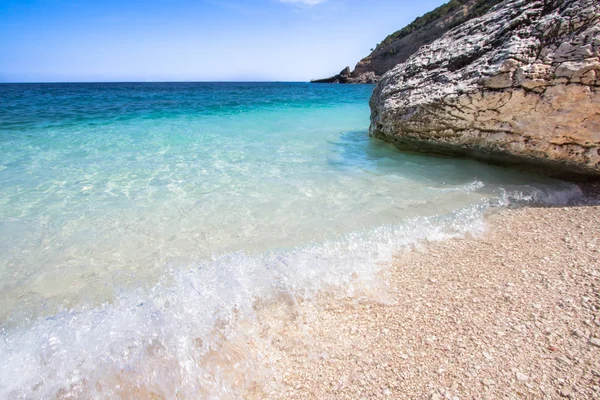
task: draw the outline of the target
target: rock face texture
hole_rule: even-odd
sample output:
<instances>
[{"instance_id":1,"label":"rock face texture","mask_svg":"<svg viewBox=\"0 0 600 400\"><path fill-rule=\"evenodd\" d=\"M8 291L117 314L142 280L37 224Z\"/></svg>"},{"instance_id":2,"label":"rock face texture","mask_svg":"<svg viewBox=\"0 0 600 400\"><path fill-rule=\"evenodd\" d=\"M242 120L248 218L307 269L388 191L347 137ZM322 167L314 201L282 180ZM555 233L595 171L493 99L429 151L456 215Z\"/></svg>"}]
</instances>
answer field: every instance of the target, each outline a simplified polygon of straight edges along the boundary
<instances>
[{"instance_id":1,"label":"rock face texture","mask_svg":"<svg viewBox=\"0 0 600 400\"><path fill-rule=\"evenodd\" d=\"M449 30L458 25L487 12L490 7L497 4L500 0L454 0L443 5L419 18L403 29L390 35L381 42L370 55L358 62L351 74L352 78L358 78L366 74L373 73L378 79L385 73L397 65L404 62L424 45L429 44L441 37Z\"/></svg>"},{"instance_id":2,"label":"rock face texture","mask_svg":"<svg viewBox=\"0 0 600 400\"><path fill-rule=\"evenodd\" d=\"M352 72L349 67L339 74L325 79L312 80L313 83L376 83L384 73L390 70L398 64L404 62L422 46L431 43L440 37L450 29L468 20L483 14L488 11L490 7L500 2L500 0L452 0L447 3L420 17L407 26L385 38L369 55L358 62Z\"/></svg>"},{"instance_id":3,"label":"rock face texture","mask_svg":"<svg viewBox=\"0 0 600 400\"><path fill-rule=\"evenodd\" d=\"M428 46L424 46L406 61L384 75L375 90L371 99L371 135L393 143L402 149L473 157L485 161L534 165L558 175L600 177L600 2L596 0L506 0L481 17L462 24Z\"/></svg>"}]
</instances>

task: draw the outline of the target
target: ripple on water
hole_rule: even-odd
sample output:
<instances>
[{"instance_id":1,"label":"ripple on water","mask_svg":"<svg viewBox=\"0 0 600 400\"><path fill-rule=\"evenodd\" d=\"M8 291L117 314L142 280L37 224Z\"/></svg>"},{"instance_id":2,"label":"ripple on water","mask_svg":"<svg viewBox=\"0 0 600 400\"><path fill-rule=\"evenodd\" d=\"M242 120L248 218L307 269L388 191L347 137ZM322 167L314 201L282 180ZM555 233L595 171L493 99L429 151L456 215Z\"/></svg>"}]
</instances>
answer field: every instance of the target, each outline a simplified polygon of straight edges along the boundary
<instances>
[{"instance_id":1,"label":"ripple on water","mask_svg":"<svg viewBox=\"0 0 600 400\"><path fill-rule=\"evenodd\" d=\"M573 185L463 160L402 153L367 136L370 87L298 84L76 84L70 85L3 85L0 96L3 118L0 122L0 267L0 324L0 389L1 397L83 397L160 395L167 398L204 393L220 397L234 396L261 376L260 360L250 358L248 346L261 337L256 308L263 304L292 313L295 299L310 298L323 289L350 296L378 282L377 274L398 248L423 240L441 239L481 229L481 214L491 206L530 201L560 203L580 194Z\"/></svg>"}]
</instances>

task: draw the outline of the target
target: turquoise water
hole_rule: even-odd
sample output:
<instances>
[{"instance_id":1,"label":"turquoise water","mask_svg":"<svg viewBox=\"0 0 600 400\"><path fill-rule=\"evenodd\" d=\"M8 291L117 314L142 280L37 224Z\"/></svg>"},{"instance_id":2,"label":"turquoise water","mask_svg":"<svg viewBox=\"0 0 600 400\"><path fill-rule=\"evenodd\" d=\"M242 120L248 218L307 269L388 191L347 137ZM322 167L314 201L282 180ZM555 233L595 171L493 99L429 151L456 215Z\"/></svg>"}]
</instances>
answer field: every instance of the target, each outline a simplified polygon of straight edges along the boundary
<instances>
[{"instance_id":1,"label":"turquoise water","mask_svg":"<svg viewBox=\"0 0 600 400\"><path fill-rule=\"evenodd\" d=\"M424 239L440 239L481 229L481 214L490 207L529 201L560 203L580 194L574 185L469 161L401 153L387 144L368 138L370 85L315 85L304 83L142 83L138 84L54 84L0 85L0 328L0 397L44 397L107 398L123 396L122 387L147 390L162 397L236 397L240 388L229 376L221 376L201 358L220 345L214 335L217 325L229 338L240 334L239 321L253 317L257 301L276 301L282 295L307 299L321 291L337 291L349 296L358 287L376 281L378 272L396 249ZM254 364L241 364L238 370L257 368Z\"/></svg>"}]
</instances>

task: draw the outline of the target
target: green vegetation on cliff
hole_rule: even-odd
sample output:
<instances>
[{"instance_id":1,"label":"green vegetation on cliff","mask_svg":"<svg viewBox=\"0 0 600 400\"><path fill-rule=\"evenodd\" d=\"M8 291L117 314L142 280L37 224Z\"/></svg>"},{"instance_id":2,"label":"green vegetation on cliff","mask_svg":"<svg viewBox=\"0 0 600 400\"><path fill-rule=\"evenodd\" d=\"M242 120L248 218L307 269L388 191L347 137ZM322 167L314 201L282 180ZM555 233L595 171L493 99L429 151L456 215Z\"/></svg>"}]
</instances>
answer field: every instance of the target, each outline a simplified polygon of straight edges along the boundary
<instances>
[{"instance_id":1,"label":"green vegetation on cliff","mask_svg":"<svg viewBox=\"0 0 600 400\"><path fill-rule=\"evenodd\" d=\"M388 36L371 51L369 55L358 62L352 72L346 71L332 77L314 81L320 83L374 83L382 76L397 65L405 62L423 46L430 44L440 38L450 30L472 19L485 15L491 8L505 0L451 0L446 3L422 16L415 19L412 23Z\"/></svg>"},{"instance_id":2,"label":"green vegetation on cliff","mask_svg":"<svg viewBox=\"0 0 600 400\"><path fill-rule=\"evenodd\" d=\"M452 0L418 18L405 27L389 35L379 44L375 48L374 53L398 40L454 11L472 0ZM489 9L504 0L479 0L462 19L461 17L452 23L453 27L459 25L469 20L480 16L486 13Z\"/></svg>"}]
</instances>

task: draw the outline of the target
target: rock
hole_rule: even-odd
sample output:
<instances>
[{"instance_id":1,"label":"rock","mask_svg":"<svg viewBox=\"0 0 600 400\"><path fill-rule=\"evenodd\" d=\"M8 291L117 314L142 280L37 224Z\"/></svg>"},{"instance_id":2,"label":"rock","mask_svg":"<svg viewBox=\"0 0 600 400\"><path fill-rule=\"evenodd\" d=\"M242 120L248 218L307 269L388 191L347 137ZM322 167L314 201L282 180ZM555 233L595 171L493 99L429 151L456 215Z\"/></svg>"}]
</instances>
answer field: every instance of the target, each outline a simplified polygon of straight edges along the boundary
<instances>
[{"instance_id":1,"label":"rock","mask_svg":"<svg viewBox=\"0 0 600 400\"><path fill-rule=\"evenodd\" d=\"M559 362L566 365L572 365L572 363L569 359L564 356L557 356L556 359Z\"/></svg>"},{"instance_id":2,"label":"rock","mask_svg":"<svg viewBox=\"0 0 600 400\"><path fill-rule=\"evenodd\" d=\"M572 331L573 335L579 338L583 338L585 337L585 333L582 331L578 329L576 329Z\"/></svg>"},{"instance_id":3,"label":"rock","mask_svg":"<svg viewBox=\"0 0 600 400\"><path fill-rule=\"evenodd\" d=\"M457 0L447 3L418 18L407 26L389 35L371 51L369 55L358 62L349 79L338 83L376 83L382 75L399 64L404 62L420 48L433 42L441 37L452 28L462 23L485 13L494 5L501 2L501 0ZM328 79L313 81L320 84Z\"/></svg>"},{"instance_id":4,"label":"rock","mask_svg":"<svg viewBox=\"0 0 600 400\"><path fill-rule=\"evenodd\" d=\"M371 101L370 135L395 144L400 149L471 157L488 162L534 166L555 175L571 177L600 177L600 29L600 3L596 0L507 0L496 6L486 14L456 27L431 44L423 47L406 61L384 75L375 89Z\"/></svg>"},{"instance_id":5,"label":"rock","mask_svg":"<svg viewBox=\"0 0 600 400\"><path fill-rule=\"evenodd\" d=\"M343 69L340 73L329 78L313 80L312 79L311 83L347 83L347 81L351 73L350 67L348 65L347 67Z\"/></svg>"},{"instance_id":6,"label":"rock","mask_svg":"<svg viewBox=\"0 0 600 400\"><path fill-rule=\"evenodd\" d=\"M348 79L347 83L364 84L373 84L378 82L379 78L374 72L370 71L360 74L353 73Z\"/></svg>"},{"instance_id":7,"label":"rock","mask_svg":"<svg viewBox=\"0 0 600 400\"><path fill-rule=\"evenodd\" d=\"M524 382L529 380L529 377L526 375L522 373L518 372L517 371L515 375L517 380Z\"/></svg>"},{"instance_id":8,"label":"rock","mask_svg":"<svg viewBox=\"0 0 600 400\"><path fill-rule=\"evenodd\" d=\"M329 78L314 80L311 81L311 83L342 83L365 84L373 84L378 82L379 78L375 73L371 72L367 72L359 74L352 74L349 66L344 69L340 73Z\"/></svg>"},{"instance_id":9,"label":"rock","mask_svg":"<svg viewBox=\"0 0 600 400\"><path fill-rule=\"evenodd\" d=\"M572 392L571 389L565 388L560 390L560 395L563 397L570 397Z\"/></svg>"},{"instance_id":10,"label":"rock","mask_svg":"<svg viewBox=\"0 0 600 400\"><path fill-rule=\"evenodd\" d=\"M495 381L491 379L482 379L481 381L483 385L487 386L491 386L495 384Z\"/></svg>"},{"instance_id":11,"label":"rock","mask_svg":"<svg viewBox=\"0 0 600 400\"><path fill-rule=\"evenodd\" d=\"M599 347L600 347L600 339L596 338L591 338L590 337L589 342L592 346Z\"/></svg>"}]
</instances>

